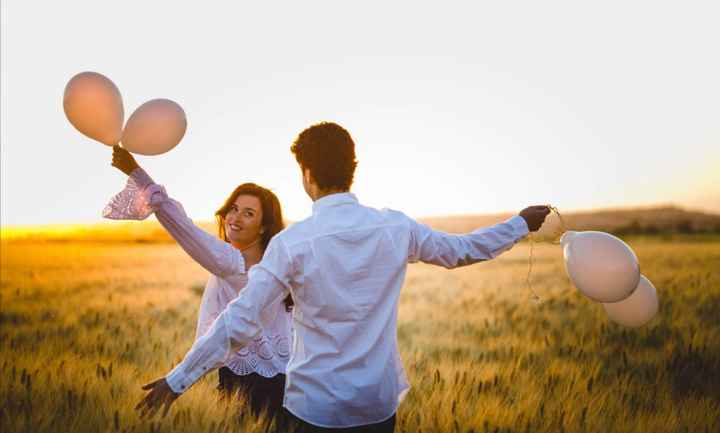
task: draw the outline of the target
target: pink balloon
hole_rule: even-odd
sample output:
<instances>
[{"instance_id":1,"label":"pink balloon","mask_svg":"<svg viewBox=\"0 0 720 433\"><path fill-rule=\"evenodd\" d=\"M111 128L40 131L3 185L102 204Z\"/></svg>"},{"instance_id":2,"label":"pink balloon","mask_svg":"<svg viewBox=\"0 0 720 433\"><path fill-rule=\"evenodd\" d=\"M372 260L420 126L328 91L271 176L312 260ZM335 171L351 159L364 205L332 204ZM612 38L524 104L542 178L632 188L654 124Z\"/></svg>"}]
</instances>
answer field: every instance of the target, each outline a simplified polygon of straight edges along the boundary
<instances>
[{"instance_id":1,"label":"pink balloon","mask_svg":"<svg viewBox=\"0 0 720 433\"><path fill-rule=\"evenodd\" d=\"M184 136L187 126L185 111L176 103L167 99L155 99L142 104L129 118L122 134L122 146L129 151L137 154L148 155L157 155L167 152L176 146Z\"/></svg>"},{"instance_id":2,"label":"pink balloon","mask_svg":"<svg viewBox=\"0 0 720 433\"><path fill-rule=\"evenodd\" d=\"M65 87L63 102L64 111L71 124L79 131L90 138L110 146L117 144L121 137L124 118L124 111L122 98L118 89L113 82L106 77L96 72L83 72L72 77Z\"/></svg>"},{"instance_id":3,"label":"pink balloon","mask_svg":"<svg viewBox=\"0 0 720 433\"><path fill-rule=\"evenodd\" d=\"M615 322L624 326L631 327L639 327L645 325L658 313L659 305L656 289L653 285L645 276L641 275L640 280L637 287L631 296L621 301L614 303L603 303L603 306L609 318Z\"/></svg>"},{"instance_id":4,"label":"pink balloon","mask_svg":"<svg viewBox=\"0 0 720 433\"><path fill-rule=\"evenodd\" d=\"M567 273L574 285L586 296L593 300L601 302L618 302L630 296L637 286L640 279L640 271L637 257L631 248L619 238L604 232L592 231L579 232L567 231L560 240L563 250Z\"/></svg>"}]
</instances>

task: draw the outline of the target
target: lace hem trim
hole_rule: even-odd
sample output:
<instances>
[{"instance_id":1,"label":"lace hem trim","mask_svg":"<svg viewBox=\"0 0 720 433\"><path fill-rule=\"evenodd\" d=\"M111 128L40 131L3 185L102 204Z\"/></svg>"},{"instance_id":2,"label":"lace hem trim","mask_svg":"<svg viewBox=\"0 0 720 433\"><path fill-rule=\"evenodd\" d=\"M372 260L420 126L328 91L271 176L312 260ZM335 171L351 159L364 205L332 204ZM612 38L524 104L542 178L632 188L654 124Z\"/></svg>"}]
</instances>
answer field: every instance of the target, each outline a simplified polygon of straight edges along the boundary
<instances>
[{"instance_id":1,"label":"lace hem trim","mask_svg":"<svg viewBox=\"0 0 720 433\"><path fill-rule=\"evenodd\" d=\"M289 359L289 338L278 335L271 338L263 337L238 351L232 357L225 365L237 375L244 375L256 373L264 377L272 377L280 373L284 373ZM281 366L277 366L278 362Z\"/></svg>"}]
</instances>

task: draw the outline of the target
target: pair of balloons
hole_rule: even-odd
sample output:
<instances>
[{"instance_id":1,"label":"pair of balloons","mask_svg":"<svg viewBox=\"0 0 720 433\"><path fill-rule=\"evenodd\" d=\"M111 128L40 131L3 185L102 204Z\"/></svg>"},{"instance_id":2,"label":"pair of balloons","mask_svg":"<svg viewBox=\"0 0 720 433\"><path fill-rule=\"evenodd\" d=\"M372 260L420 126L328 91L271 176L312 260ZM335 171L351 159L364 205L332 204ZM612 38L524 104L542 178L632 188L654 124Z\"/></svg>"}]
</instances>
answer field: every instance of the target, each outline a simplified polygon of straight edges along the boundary
<instances>
[{"instance_id":1,"label":"pair of balloons","mask_svg":"<svg viewBox=\"0 0 720 433\"><path fill-rule=\"evenodd\" d=\"M602 304L610 319L622 325L633 327L639 327L650 321L658 311L658 300L656 290L650 281L641 274L637 257L630 247L620 239L607 233L595 231L578 232L567 231L561 239L567 272L574 285L587 297Z\"/></svg>"},{"instance_id":2,"label":"pair of balloons","mask_svg":"<svg viewBox=\"0 0 720 433\"><path fill-rule=\"evenodd\" d=\"M132 114L123 129L124 109L121 94L113 82L101 74L94 72L83 72L72 77L65 87L63 102L64 111L68 119L75 128L86 136L109 146L113 146L121 142L124 148L131 152L146 155L156 155L164 153L175 147L183 137L188 126L184 110L176 103L167 99L153 99L143 104Z\"/></svg>"}]
</instances>

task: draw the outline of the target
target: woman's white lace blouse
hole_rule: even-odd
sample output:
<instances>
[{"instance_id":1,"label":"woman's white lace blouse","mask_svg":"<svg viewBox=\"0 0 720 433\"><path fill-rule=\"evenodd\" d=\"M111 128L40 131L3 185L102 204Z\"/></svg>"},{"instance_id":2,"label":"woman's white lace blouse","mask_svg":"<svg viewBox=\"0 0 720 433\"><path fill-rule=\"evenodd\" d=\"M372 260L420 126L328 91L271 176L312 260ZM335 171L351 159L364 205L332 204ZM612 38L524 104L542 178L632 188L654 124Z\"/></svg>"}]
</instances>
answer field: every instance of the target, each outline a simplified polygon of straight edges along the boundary
<instances>
[{"instance_id":1,"label":"woman's white lace blouse","mask_svg":"<svg viewBox=\"0 0 720 433\"><path fill-rule=\"evenodd\" d=\"M199 312L195 339L203 336L218 316L247 284L247 273L242 253L230 244L208 233L196 226L186 214L181 204L169 197L163 186L156 184L142 168L137 168L131 174L124 189L112 198L103 211L104 218L120 220L143 220L153 213L161 224L187 253L197 262L211 273L204 291ZM226 362L226 366L237 375L246 375L254 372L265 377L272 377L279 373L285 374L290 352L291 334L291 313L286 310L284 302L280 301L269 306L261 335L253 341L233 354Z\"/></svg>"}]
</instances>

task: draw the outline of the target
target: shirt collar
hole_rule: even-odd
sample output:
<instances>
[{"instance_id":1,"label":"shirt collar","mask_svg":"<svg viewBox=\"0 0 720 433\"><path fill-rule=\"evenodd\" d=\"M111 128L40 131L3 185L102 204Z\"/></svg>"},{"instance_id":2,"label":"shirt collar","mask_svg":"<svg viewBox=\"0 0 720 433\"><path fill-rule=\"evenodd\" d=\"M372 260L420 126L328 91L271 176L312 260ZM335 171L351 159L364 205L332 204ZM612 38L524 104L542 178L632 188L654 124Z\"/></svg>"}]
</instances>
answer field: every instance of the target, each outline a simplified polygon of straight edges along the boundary
<instances>
[{"instance_id":1,"label":"shirt collar","mask_svg":"<svg viewBox=\"0 0 720 433\"><path fill-rule=\"evenodd\" d=\"M358 200L354 193L347 192L339 193L330 194L319 199L314 202L312 207L313 213L317 213L319 210L340 205L347 204L358 204Z\"/></svg>"}]
</instances>

